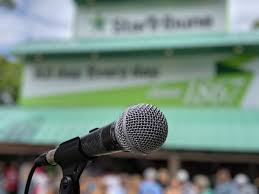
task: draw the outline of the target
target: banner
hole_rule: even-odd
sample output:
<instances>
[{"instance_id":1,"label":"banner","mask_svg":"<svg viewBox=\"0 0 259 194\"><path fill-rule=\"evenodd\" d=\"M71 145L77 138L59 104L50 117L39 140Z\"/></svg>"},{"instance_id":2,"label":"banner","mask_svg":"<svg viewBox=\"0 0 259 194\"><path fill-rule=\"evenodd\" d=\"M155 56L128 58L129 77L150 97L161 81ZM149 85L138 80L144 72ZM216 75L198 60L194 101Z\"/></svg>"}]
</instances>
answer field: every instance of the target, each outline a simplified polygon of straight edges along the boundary
<instances>
[{"instance_id":1,"label":"banner","mask_svg":"<svg viewBox=\"0 0 259 194\"><path fill-rule=\"evenodd\" d=\"M209 1L162 1L158 3L154 3L154 1L134 2L130 3L129 1L120 2L100 3L96 2L94 6L81 6L78 8L76 30L76 36L81 37L105 37L128 36L138 36L159 35L163 35L175 33L198 32L220 32L225 31L225 26L226 18L224 9L226 9L224 0L211 0ZM140 6L144 4L146 6Z\"/></svg>"},{"instance_id":2,"label":"banner","mask_svg":"<svg viewBox=\"0 0 259 194\"><path fill-rule=\"evenodd\" d=\"M257 88L259 81L258 77L259 69L259 58L254 56L240 55L234 56L228 55L214 54L202 56L196 55L166 57L153 55L133 57L131 56L110 56L94 59L79 57L71 64L72 60L60 59L45 59L45 62L27 65L25 69L24 81L21 102L24 105L79 106L124 106L136 103L143 102L155 104L161 106L243 106L248 107L259 106L258 99L259 94Z\"/></svg>"}]
</instances>

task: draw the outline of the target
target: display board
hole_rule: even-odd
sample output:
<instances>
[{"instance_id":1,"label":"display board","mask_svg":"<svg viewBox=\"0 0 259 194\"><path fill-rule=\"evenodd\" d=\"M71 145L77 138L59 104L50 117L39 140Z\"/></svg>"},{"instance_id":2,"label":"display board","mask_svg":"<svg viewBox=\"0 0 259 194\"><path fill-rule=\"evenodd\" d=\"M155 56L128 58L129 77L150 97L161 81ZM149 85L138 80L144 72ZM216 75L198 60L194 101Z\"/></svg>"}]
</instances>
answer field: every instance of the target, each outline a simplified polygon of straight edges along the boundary
<instances>
[{"instance_id":1,"label":"display board","mask_svg":"<svg viewBox=\"0 0 259 194\"><path fill-rule=\"evenodd\" d=\"M147 1L146 0L140 1L131 1L125 0L116 2L112 1L98 1L93 4L82 5L78 6L77 12L75 33L77 37L84 38L91 37L110 37L125 36L129 37L136 36L149 36L164 35L180 33L220 32L225 31L226 25L226 0L212 0L206 1L202 0L194 1L190 0L186 2L177 0Z\"/></svg>"},{"instance_id":2,"label":"display board","mask_svg":"<svg viewBox=\"0 0 259 194\"><path fill-rule=\"evenodd\" d=\"M28 105L75 106L124 106L141 102L146 102L162 106L243 106L248 107L259 106L258 99L258 90L256 87L259 82L259 58L255 56L245 55L221 54L192 54L167 56L149 53L148 55L128 56L124 55L98 56L88 58L83 56L72 58L46 58L40 61L35 62L31 61L25 68L24 81L21 100L21 104Z\"/></svg>"}]
</instances>

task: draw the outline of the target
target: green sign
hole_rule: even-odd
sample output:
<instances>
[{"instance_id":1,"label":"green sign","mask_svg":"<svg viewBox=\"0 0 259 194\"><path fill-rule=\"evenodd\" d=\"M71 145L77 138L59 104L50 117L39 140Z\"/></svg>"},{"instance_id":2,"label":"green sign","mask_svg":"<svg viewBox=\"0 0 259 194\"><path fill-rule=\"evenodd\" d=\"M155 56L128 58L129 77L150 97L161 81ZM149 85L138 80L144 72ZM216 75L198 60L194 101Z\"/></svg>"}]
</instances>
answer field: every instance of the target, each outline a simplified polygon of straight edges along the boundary
<instances>
[{"instance_id":1,"label":"green sign","mask_svg":"<svg viewBox=\"0 0 259 194\"><path fill-rule=\"evenodd\" d=\"M257 73L259 70L259 62L256 57L248 56L219 55L215 54L202 57L195 55L166 57L164 56L138 56L138 58L130 57L126 58L122 56L106 57L92 61L78 58L76 63L72 66L70 60L52 60L50 59L36 65L27 65L25 69L24 82L20 104L28 106L125 106L142 102L154 104L160 106L192 106L196 107L209 106L257 106L257 94L256 85L258 85Z\"/></svg>"}]
</instances>

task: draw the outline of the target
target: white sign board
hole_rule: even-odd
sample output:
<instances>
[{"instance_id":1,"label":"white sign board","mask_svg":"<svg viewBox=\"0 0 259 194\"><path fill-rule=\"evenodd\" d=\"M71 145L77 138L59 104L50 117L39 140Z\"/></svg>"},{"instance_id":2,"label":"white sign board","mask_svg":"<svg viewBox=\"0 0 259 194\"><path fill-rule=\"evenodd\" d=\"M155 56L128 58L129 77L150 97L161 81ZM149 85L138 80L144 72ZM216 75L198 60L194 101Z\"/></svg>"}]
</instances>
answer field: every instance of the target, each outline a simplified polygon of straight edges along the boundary
<instances>
[{"instance_id":1,"label":"white sign board","mask_svg":"<svg viewBox=\"0 0 259 194\"><path fill-rule=\"evenodd\" d=\"M147 4L145 8L127 7L119 8L115 6L112 8L110 7L99 9L84 7L79 7L79 11L77 19L77 35L80 37L95 37L93 36L102 37L122 36L149 35L163 35L175 33L190 32L221 32L225 30L225 1L218 1L200 2L200 1L194 4L185 2L174 4L172 3L169 7L162 4L158 6L154 6Z\"/></svg>"}]
</instances>

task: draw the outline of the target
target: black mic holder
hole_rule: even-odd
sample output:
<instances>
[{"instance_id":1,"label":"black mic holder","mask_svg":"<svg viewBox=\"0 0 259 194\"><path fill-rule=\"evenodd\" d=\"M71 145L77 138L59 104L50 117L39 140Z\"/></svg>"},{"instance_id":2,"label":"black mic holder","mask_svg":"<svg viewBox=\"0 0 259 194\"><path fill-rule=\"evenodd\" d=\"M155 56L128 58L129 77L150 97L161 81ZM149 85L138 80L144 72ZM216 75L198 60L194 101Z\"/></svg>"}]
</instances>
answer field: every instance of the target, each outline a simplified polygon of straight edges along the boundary
<instances>
[{"instance_id":1,"label":"black mic holder","mask_svg":"<svg viewBox=\"0 0 259 194\"><path fill-rule=\"evenodd\" d=\"M59 145L59 146L55 154L55 160L57 164L61 166L63 175L63 177L60 184L59 194L80 194L80 185L79 180L82 173L84 169L91 160L92 158L87 157L83 152L81 148L81 142L79 137L78 137L71 139Z\"/></svg>"}]
</instances>

